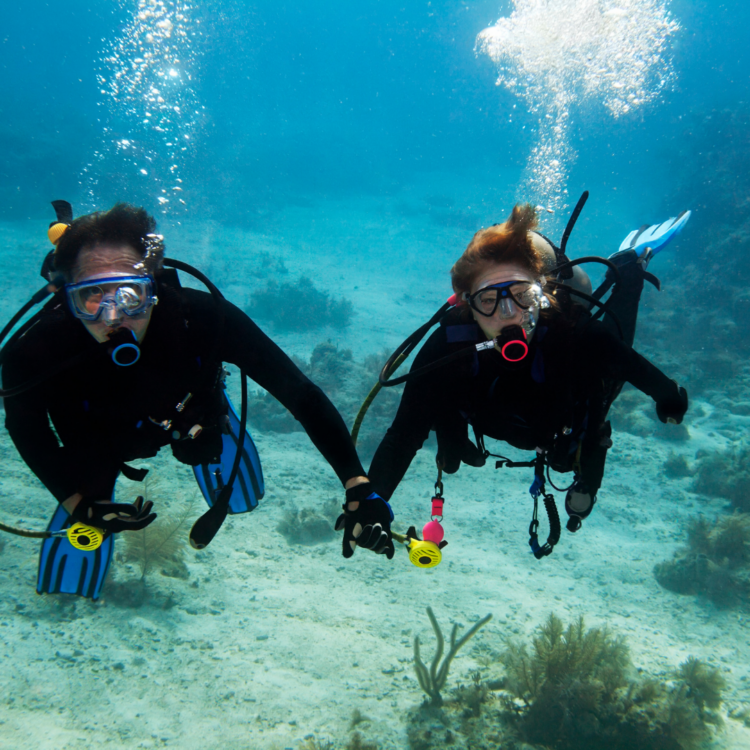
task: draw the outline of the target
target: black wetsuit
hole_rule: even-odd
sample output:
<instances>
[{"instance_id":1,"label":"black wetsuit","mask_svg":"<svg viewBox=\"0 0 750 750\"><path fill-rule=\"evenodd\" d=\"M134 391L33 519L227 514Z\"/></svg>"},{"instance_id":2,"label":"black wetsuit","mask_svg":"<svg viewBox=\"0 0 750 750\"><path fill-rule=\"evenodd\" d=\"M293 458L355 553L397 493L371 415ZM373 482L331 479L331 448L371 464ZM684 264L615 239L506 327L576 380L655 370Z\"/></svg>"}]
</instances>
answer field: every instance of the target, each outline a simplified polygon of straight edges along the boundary
<instances>
[{"instance_id":1,"label":"black wetsuit","mask_svg":"<svg viewBox=\"0 0 750 750\"><path fill-rule=\"evenodd\" d=\"M390 498L432 428L437 431L439 456L449 474L458 469L460 461L480 466L484 459L468 440L468 422L478 433L506 442L519 449L532 451L538 447L550 452L549 460L554 469L570 472L577 456L580 460L580 472L593 495L600 486L608 443L604 421L612 386L627 380L658 403L678 399L678 385L596 320L574 326L558 316L539 324L524 362L509 368L495 348L448 364L407 382L396 417L374 456L369 476L384 498ZM418 369L460 348L486 339L477 325L463 320L454 312L429 338L416 357L412 369ZM583 444L578 457L578 443Z\"/></svg>"},{"instance_id":2,"label":"black wetsuit","mask_svg":"<svg viewBox=\"0 0 750 750\"><path fill-rule=\"evenodd\" d=\"M220 424L223 397L218 383L222 361L235 364L291 411L342 482L364 473L344 423L332 403L244 313L226 300L222 301L225 318L222 335L218 337L216 303L208 293L161 284L138 362L129 367L116 366L79 321L70 314L60 292L36 317L34 325L7 347L2 372L4 389L30 382L82 353L91 352L90 357L18 396L5 399L6 426L22 458L59 502L78 492L96 499L109 499L116 478L126 461L154 456L161 447L170 443L177 459L195 466L221 453ZM192 424L201 424L205 429L196 440L176 439L175 430L183 437ZM181 415L174 409L190 393L194 393ZM157 425L172 419L170 430Z\"/></svg>"}]
</instances>

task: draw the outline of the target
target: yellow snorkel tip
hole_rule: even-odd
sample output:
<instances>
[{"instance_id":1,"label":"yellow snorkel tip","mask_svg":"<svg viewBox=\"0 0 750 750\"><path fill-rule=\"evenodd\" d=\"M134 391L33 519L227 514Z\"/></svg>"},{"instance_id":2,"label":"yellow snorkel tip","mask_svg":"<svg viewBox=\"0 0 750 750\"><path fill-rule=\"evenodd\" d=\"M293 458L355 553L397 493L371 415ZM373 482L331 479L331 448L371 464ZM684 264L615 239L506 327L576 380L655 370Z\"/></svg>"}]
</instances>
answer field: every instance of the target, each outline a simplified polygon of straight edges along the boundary
<instances>
[{"instance_id":1,"label":"yellow snorkel tip","mask_svg":"<svg viewBox=\"0 0 750 750\"><path fill-rule=\"evenodd\" d=\"M68 228L68 224L58 222L51 225L48 230L47 234L50 241L53 245L57 246L60 239Z\"/></svg>"}]
</instances>

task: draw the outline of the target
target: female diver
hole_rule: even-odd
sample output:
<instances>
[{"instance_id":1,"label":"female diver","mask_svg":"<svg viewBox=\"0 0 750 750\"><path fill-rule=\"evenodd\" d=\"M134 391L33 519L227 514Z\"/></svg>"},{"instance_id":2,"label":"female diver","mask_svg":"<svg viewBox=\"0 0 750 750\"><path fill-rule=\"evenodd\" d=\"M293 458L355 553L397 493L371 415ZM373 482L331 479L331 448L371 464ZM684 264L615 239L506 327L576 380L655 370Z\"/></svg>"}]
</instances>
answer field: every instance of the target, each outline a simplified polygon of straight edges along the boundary
<instances>
[{"instance_id":1,"label":"female diver","mask_svg":"<svg viewBox=\"0 0 750 750\"><path fill-rule=\"evenodd\" d=\"M654 399L659 420L679 424L688 407L686 392L630 346L635 328L635 316L644 278L653 278L644 270L649 252L639 258L631 249L612 256L635 290L620 306L621 322L610 315L596 321L586 305L553 283L550 273L559 259L550 241L534 231L538 219L531 205L517 205L506 222L478 231L451 270L454 304L416 356L395 418L374 456L368 477L388 502L432 429L438 440L438 466L448 474L457 471L461 462L480 467L490 453L484 449L483 435L502 441L518 449L536 451L535 473L543 488L544 468L575 472L565 498L569 532L577 531L595 504L603 475L606 453L611 444L607 411L625 381ZM571 285L583 290L588 278L577 267ZM536 557L549 553L556 539L542 551L531 541ZM469 424L477 437L476 446L468 437ZM387 521L382 521L383 532L390 533Z\"/></svg>"}]
</instances>

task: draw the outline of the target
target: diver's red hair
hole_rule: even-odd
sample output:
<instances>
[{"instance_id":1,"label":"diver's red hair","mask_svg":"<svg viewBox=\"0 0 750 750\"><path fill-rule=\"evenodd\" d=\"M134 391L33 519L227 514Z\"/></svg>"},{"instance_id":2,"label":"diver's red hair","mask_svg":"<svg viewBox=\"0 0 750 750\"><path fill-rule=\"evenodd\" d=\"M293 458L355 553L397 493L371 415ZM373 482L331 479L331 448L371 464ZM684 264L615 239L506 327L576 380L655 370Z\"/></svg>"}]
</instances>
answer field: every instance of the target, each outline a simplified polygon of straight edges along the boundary
<instances>
[{"instance_id":1,"label":"diver's red hair","mask_svg":"<svg viewBox=\"0 0 750 750\"><path fill-rule=\"evenodd\" d=\"M508 220L503 223L479 230L474 236L462 255L451 269L452 286L457 295L471 291L474 283L488 264L499 263L517 263L535 277L542 277L545 263L540 254L534 247L529 236L529 231L535 228L539 222L534 207L528 204L516 204Z\"/></svg>"}]
</instances>

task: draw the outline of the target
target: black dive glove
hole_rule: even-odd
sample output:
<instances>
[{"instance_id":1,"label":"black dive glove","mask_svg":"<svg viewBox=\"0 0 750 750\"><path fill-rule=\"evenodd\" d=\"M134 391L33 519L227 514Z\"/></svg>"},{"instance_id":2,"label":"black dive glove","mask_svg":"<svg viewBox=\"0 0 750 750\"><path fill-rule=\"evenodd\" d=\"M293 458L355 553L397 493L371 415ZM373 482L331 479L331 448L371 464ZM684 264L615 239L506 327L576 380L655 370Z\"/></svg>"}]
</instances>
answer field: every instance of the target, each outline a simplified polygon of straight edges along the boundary
<instances>
[{"instance_id":1,"label":"black dive glove","mask_svg":"<svg viewBox=\"0 0 750 750\"><path fill-rule=\"evenodd\" d=\"M344 530L342 551L345 558L350 558L354 553L355 546L366 548L378 554L384 554L391 560L395 552L389 525L393 519L393 513L389 504L373 491L371 483L363 483L346 490L346 500L343 506L344 513L339 516L335 525L336 531ZM350 510L349 505L356 502L360 503L356 510Z\"/></svg>"},{"instance_id":2,"label":"black dive glove","mask_svg":"<svg viewBox=\"0 0 750 750\"><path fill-rule=\"evenodd\" d=\"M662 423L680 424L688 408L688 396L685 387L677 386L677 393L673 396L657 402L656 407L657 416Z\"/></svg>"},{"instance_id":3,"label":"black dive glove","mask_svg":"<svg viewBox=\"0 0 750 750\"><path fill-rule=\"evenodd\" d=\"M77 521L113 533L143 529L156 519L156 513L150 513L153 505L151 501L145 502L143 497L139 495L134 504L123 504L100 500L96 500L86 497L82 498L73 511L72 516Z\"/></svg>"}]
</instances>

